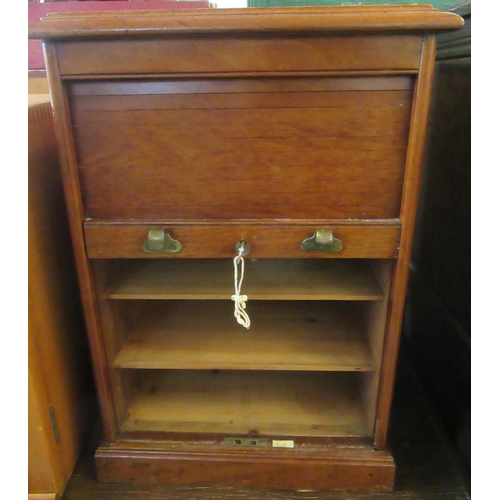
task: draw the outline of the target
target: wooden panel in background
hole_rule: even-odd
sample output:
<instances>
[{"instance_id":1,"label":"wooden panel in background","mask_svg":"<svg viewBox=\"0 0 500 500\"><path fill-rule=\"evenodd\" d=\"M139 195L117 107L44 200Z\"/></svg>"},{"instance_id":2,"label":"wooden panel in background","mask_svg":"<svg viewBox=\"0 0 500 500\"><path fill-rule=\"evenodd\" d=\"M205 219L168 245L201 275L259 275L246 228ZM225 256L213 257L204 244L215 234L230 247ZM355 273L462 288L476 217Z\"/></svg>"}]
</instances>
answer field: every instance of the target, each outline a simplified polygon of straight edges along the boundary
<instances>
[{"instance_id":1,"label":"wooden panel in background","mask_svg":"<svg viewBox=\"0 0 500 500\"><path fill-rule=\"evenodd\" d=\"M28 258L28 294L29 430L28 451L29 455L28 494L50 494L52 499L60 496L71 474L83 444L84 431L89 423L92 407L89 402L94 390L77 284L61 180L51 107L48 97L36 96L29 98L28 115L28 229L29 235Z\"/></svg>"}]
</instances>

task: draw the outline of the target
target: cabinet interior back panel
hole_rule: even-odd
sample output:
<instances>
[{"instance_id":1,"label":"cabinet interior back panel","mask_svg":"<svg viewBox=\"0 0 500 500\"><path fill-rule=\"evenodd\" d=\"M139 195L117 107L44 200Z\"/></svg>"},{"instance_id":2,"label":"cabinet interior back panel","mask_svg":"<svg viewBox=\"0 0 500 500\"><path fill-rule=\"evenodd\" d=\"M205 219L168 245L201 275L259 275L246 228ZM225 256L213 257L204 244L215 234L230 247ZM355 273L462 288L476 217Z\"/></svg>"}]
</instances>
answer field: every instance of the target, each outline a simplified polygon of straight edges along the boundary
<instances>
[{"instance_id":1,"label":"cabinet interior back panel","mask_svg":"<svg viewBox=\"0 0 500 500\"><path fill-rule=\"evenodd\" d=\"M232 79L76 82L69 85L69 92L77 159L86 216L94 218L154 218L223 219L268 217L293 218L397 218L399 214L413 91L413 78L399 76L379 77L317 77Z\"/></svg>"}]
</instances>

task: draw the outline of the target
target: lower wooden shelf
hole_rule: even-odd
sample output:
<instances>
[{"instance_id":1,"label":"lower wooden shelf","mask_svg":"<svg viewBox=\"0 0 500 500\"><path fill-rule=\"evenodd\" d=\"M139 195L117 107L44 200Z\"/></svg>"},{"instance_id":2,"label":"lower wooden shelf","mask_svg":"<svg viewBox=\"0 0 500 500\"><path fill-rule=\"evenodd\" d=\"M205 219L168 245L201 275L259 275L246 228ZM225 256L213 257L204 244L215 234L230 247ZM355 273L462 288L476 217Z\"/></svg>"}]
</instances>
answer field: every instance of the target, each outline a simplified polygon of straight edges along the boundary
<instances>
[{"instance_id":1,"label":"lower wooden shelf","mask_svg":"<svg viewBox=\"0 0 500 500\"><path fill-rule=\"evenodd\" d=\"M135 373L136 381L135 395L129 407L126 418L121 427L121 432L135 432L139 431L193 433L217 433L227 435L310 436L369 437L370 431L359 393L359 374L353 373L267 372L257 371L140 370Z\"/></svg>"}]
</instances>

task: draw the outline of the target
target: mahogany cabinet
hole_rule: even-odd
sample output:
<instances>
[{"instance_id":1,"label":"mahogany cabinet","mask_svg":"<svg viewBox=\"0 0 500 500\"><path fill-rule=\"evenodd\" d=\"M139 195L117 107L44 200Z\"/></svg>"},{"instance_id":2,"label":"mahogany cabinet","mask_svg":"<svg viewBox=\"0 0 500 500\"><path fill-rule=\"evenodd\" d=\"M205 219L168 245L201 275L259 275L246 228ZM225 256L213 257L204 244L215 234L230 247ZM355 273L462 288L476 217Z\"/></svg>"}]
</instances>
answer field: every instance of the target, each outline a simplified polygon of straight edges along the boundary
<instances>
[{"instance_id":1,"label":"mahogany cabinet","mask_svg":"<svg viewBox=\"0 0 500 500\"><path fill-rule=\"evenodd\" d=\"M435 54L435 33L462 27L461 17L425 6L340 7L78 14L51 15L31 27L31 37L43 40L76 261L105 434L95 457L100 480L108 481L310 489L391 490L396 469L386 439L388 428ZM249 315L250 328L237 324L238 305L240 316Z\"/></svg>"}]
</instances>

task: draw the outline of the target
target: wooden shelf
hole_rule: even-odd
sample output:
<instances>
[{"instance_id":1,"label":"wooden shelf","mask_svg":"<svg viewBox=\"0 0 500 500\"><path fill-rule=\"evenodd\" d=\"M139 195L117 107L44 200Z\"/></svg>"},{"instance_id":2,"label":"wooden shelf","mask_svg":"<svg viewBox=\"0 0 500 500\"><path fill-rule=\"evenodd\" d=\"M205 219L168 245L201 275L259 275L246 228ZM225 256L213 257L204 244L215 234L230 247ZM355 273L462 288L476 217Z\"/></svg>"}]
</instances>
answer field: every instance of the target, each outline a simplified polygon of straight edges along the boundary
<instances>
[{"instance_id":1,"label":"wooden shelf","mask_svg":"<svg viewBox=\"0 0 500 500\"><path fill-rule=\"evenodd\" d=\"M366 262L360 260L332 259L261 259L254 261L245 258L245 278L243 286L244 293L252 299L261 300L383 300L383 294L370 268ZM126 261L111 287L105 293L105 298L118 299L227 299L234 293L232 260L226 259L136 259Z\"/></svg>"},{"instance_id":2,"label":"wooden shelf","mask_svg":"<svg viewBox=\"0 0 500 500\"><path fill-rule=\"evenodd\" d=\"M208 371L149 371L139 373L139 387L120 431L155 431L178 432L221 433L232 435L335 436L369 436L369 431L358 395L357 375L344 373L264 372Z\"/></svg>"},{"instance_id":3,"label":"wooden shelf","mask_svg":"<svg viewBox=\"0 0 500 500\"><path fill-rule=\"evenodd\" d=\"M301 301L290 303L278 301L266 302L249 302L246 307L252 321L251 328L247 330L237 324L233 315L234 307L232 301L179 301L155 302L141 303L146 305L138 322L130 332L114 363L115 367L156 369L161 368L259 370L370 371L375 369L369 347L358 326L362 304L337 303Z\"/></svg>"}]
</instances>

